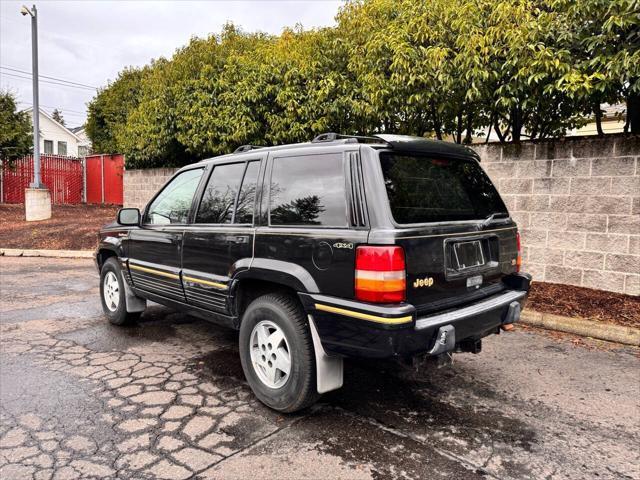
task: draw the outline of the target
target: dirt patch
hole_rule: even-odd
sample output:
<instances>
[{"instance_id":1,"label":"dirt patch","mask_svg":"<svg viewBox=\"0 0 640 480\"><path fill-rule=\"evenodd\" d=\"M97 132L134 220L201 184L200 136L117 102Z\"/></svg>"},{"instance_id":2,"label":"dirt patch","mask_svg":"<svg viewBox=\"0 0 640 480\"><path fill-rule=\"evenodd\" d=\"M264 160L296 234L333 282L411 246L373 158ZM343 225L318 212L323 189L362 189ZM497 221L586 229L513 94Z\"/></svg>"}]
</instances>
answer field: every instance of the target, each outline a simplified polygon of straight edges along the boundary
<instances>
[{"instance_id":1,"label":"dirt patch","mask_svg":"<svg viewBox=\"0 0 640 480\"><path fill-rule=\"evenodd\" d=\"M52 205L52 218L47 220L34 222L26 222L24 214L24 205L0 204L0 247L7 248L91 250L95 248L97 243L97 234L101 226L115 220L115 216L119 207L115 206L80 205Z\"/></svg>"},{"instance_id":2,"label":"dirt patch","mask_svg":"<svg viewBox=\"0 0 640 480\"><path fill-rule=\"evenodd\" d=\"M640 297L574 286L539 282L533 282L527 304L527 308L540 312L572 317L580 317L620 325L640 328Z\"/></svg>"}]
</instances>

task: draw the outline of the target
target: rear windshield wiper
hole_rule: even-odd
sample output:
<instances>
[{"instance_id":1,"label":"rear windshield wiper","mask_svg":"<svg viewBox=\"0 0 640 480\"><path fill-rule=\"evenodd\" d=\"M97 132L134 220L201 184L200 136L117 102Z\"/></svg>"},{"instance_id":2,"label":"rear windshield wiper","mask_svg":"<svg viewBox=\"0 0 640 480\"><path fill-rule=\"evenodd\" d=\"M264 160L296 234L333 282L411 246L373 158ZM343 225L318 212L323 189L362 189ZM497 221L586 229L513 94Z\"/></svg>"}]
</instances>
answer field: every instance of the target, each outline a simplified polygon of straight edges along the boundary
<instances>
[{"instance_id":1,"label":"rear windshield wiper","mask_svg":"<svg viewBox=\"0 0 640 480\"><path fill-rule=\"evenodd\" d=\"M484 219L481 226L484 227L488 226L495 219L499 217L509 217L509 214L506 212L497 212L490 215Z\"/></svg>"}]
</instances>

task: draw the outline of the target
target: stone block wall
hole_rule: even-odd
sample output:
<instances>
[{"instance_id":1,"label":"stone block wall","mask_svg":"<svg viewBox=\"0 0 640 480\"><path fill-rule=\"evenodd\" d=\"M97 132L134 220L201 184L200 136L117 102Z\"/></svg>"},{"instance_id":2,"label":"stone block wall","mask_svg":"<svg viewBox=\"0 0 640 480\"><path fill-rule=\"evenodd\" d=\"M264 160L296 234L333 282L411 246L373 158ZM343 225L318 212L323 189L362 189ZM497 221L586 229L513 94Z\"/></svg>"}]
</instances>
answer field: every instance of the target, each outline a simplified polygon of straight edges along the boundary
<instances>
[{"instance_id":1,"label":"stone block wall","mask_svg":"<svg viewBox=\"0 0 640 480\"><path fill-rule=\"evenodd\" d=\"M481 156L483 166L498 188L522 234L524 269L532 274L535 280L569 284L636 295L640 295L640 137L611 135L603 138L591 137L571 137L562 140L543 142L524 142L519 145L509 144L477 145L473 147ZM142 208L156 191L172 176L176 169L151 169L147 170L126 170L124 178L124 205Z\"/></svg>"},{"instance_id":2,"label":"stone block wall","mask_svg":"<svg viewBox=\"0 0 640 480\"><path fill-rule=\"evenodd\" d=\"M535 280L575 285L636 295L640 295L640 136L608 136L604 138L588 137L573 137L556 141L502 145L496 144L473 146L483 159L481 163L498 188L509 210L519 226L522 235L524 268L532 274Z\"/></svg>"},{"instance_id":3,"label":"stone block wall","mask_svg":"<svg viewBox=\"0 0 640 480\"><path fill-rule=\"evenodd\" d=\"M124 193L124 198L123 202L125 207L135 207L143 209L152 196L161 188L178 169L172 168L143 169L125 170L123 183Z\"/></svg>"}]
</instances>

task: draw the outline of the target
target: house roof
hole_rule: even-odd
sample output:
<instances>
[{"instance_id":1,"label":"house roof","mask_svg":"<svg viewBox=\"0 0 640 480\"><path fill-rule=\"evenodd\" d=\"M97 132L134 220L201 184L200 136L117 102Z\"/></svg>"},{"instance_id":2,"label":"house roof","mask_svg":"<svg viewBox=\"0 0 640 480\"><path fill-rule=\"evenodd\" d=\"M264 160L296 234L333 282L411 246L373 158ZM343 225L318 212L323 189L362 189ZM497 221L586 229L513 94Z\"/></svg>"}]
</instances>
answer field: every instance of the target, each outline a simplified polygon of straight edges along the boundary
<instances>
[{"instance_id":1,"label":"house roof","mask_svg":"<svg viewBox=\"0 0 640 480\"><path fill-rule=\"evenodd\" d=\"M51 121L57 126L62 129L67 133L71 134L74 138L80 142L83 140L78 137L74 131L75 129L69 129L54 119L54 118L41 108L39 108L39 113L47 118ZM23 110L25 112L32 112L34 107L29 107Z\"/></svg>"},{"instance_id":2,"label":"house roof","mask_svg":"<svg viewBox=\"0 0 640 480\"><path fill-rule=\"evenodd\" d=\"M80 126L76 127L68 129L69 130L73 133L76 134L84 130L84 126Z\"/></svg>"}]
</instances>

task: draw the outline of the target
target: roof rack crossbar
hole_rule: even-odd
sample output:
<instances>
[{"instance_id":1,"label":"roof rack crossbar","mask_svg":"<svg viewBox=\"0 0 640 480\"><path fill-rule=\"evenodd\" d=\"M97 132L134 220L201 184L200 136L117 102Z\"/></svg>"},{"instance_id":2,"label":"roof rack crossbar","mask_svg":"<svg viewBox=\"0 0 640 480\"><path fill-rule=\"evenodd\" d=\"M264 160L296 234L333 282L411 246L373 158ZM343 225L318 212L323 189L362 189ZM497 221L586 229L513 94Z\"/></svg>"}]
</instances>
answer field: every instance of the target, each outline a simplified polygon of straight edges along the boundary
<instances>
[{"instance_id":1,"label":"roof rack crossbar","mask_svg":"<svg viewBox=\"0 0 640 480\"><path fill-rule=\"evenodd\" d=\"M257 146L247 144L249 145L242 145L235 149L233 153L240 153L249 151L261 148L264 148L261 146Z\"/></svg>"},{"instance_id":2,"label":"roof rack crossbar","mask_svg":"<svg viewBox=\"0 0 640 480\"><path fill-rule=\"evenodd\" d=\"M328 132L316 136L312 141L312 143L316 143L333 142L339 140L344 140L348 141L351 140L360 143L360 142L364 143L373 141L379 143L384 143L390 145L388 142L381 138L376 136L367 136L345 135L339 134L332 132Z\"/></svg>"}]
</instances>

